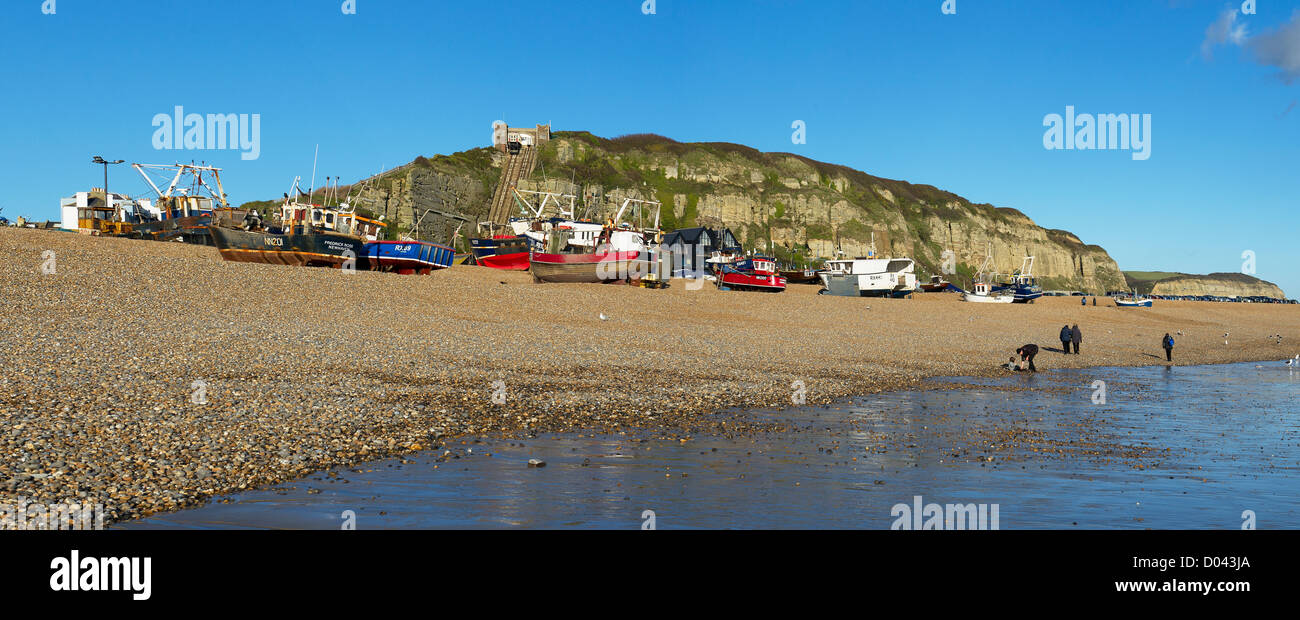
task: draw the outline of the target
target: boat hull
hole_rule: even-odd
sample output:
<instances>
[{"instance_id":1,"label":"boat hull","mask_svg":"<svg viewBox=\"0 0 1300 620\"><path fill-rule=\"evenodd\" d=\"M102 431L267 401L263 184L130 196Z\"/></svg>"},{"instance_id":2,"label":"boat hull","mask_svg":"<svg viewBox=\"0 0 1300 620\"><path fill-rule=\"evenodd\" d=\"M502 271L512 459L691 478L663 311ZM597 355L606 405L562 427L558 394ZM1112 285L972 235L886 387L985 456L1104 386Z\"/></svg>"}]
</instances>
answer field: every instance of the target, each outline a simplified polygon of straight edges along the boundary
<instances>
[{"instance_id":1,"label":"boat hull","mask_svg":"<svg viewBox=\"0 0 1300 620\"><path fill-rule=\"evenodd\" d=\"M494 255L477 258L476 261L480 265L496 269L527 271L530 266L530 254L526 252L501 255Z\"/></svg>"},{"instance_id":2,"label":"boat hull","mask_svg":"<svg viewBox=\"0 0 1300 620\"><path fill-rule=\"evenodd\" d=\"M1010 304L1015 302L1014 296L1010 295L979 295L971 293L963 293L962 300L966 302L1000 304Z\"/></svg>"},{"instance_id":3,"label":"boat hull","mask_svg":"<svg viewBox=\"0 0 1300 620\"><path fill-rule=\"evenodd\" d=\"M1116 306L1122 308L1149 308L1153 306L1153 302L1150 300L1134 301L1116 300Z\"/></svg>"},{"instance_id":4,"label":"boat hull","mask_svg":"<svg viewBox=\"0 0 1300 620\"><path fill-rule=\"evenodd\" d=\"M758 290L772 292L781 292L786 289L787 279L783 276L767 274L729 273L724 272L721 276L721 285L734 289L749 290Z\"/></svg>"},{"instance_id":5,"label":"boat hull","mask_svg":"<svg viewBox=\"0 0 1300 620\"><path fill-rule=\"evenodd\" d=\"M817 272L812 270L789 270L785 271L781 271L780 275L786 279L787 283L792 284L820 284L820 278Z\"/></svg>"},{"instance_id":6,"label":"boat hull","mask_svg":"<svg viewBox=\"0 0 1300 620\"><path fill-rule=\"evenodd\" d=\"M1015 303L1031 303L1044 295L1042 289L1037 286L1008 284L995 288L993 291L1012 295Z\"/></svg>"},{"instance_id":7,"label":"boat hull","mask_svg":"<svg viewBox=\"0 0 1300 620\"><path fill-rule=\"evenodd\" d=\"M339 268L361 256L364 244L362 238L331 232L317 232L301 234L273 234L265 232L252 232L209 226L208 230L215 245L226 261L295 266L319 266Z\"/></svg>"},{"instance_id":8,"label":"boat hull","mask_svg":"<svg viewBox=\"0 0 1300 620\"><path fill-rule=\"evenodd\" d=\"M530 245L526 237L518 236L499 236L490 238L475 238L470 240L475 263L479 265L502 270L528 270Z\"/></svg>"},{"instance_id":9,"label":"boat hull","mask_svg":"<svg viewBox=\"0 0 1300 620\"><path fill-rule=\"evenodd\" d=\"M554 283L594 283L620 281L628 279L639 279L639 274L645 273L640 252L609 252L585 254L557 254L534 252L529 256L529 269L538 281Z\"/></svg>"},{"instance_id":10,"label":"boat hull","mask_svg":"<svg viewBox=\"0 0 1300 620\"><path fill-rule=\"evenodd\" d=\"M359 263L359 268L377 271L395 272L401 274L427 274L436 269L442 269L450 267L455 257L454 250L444 245L420 241L377 241L364 244Z\"/></svg>"},{"instance_id":11,"label":"boat hull","mask_svg":"<svg viewBox=\"0 0 1300 620\"><path fill-rule=\"evenodd\" d=\"M886 297L901 298L913 293L916 289L906 274L849 274L822 272L820 278L826 294L853 297Z\"/></svg>"}]
</instances>

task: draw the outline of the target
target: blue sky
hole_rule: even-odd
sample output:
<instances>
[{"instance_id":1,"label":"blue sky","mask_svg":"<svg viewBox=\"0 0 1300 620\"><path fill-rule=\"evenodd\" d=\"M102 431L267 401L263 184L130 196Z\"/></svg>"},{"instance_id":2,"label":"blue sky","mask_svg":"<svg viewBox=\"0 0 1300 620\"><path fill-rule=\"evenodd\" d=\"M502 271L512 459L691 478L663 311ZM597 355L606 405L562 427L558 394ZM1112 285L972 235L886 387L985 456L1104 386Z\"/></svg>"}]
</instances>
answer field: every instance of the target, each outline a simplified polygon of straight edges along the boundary
<instances>
[{"instance_id":1,"label":"blue sky","mask_svg":"<svg viewBox=\"0 0 1300 620\"><path fill-rule=\"evenodd\" d=\"M1300 256L1293 252L1300 181L1300 81L1297 2L1258 0L1255 15L1240 14L1242 3L1208 0L956 0L957 14L942 14L943 0L656 0L654 15L643 14L643 0L526 1L356 0L356 15L342 14L343 0L56 0L54 15L42 14L43 0L6 0L0 8L0 130L0 202L4 215L54 219L59 197L102 183L92 155L149 163L203 160L219 165L234 203L280 196L295 175L310 176L314 147L321 147L317 186L326 174L350 181L416 157L487 145L494 119L524 126L551 120L557 130L588 130L607 137L651 131L684 141L728 141L843 164L885 177L934 185L977 201L1020 209L1044 227L1065 229L1107 249L1123 268L1201 272L1241 270L1243 250L1256 252L1258 275L1300 296ZM155 151L153 117L180 105L189 113L260 114L262 151L256 161L241 161L238 151ZM1069 106L1081 113L1151 114L1152 157L1138 162L1122 151L1045 150L1043 119ZM114 169L110 187L143 196L148 188L123 165ZM794 120L807 122L807 144L790 142Z\"/></svg>"}]
</instances>

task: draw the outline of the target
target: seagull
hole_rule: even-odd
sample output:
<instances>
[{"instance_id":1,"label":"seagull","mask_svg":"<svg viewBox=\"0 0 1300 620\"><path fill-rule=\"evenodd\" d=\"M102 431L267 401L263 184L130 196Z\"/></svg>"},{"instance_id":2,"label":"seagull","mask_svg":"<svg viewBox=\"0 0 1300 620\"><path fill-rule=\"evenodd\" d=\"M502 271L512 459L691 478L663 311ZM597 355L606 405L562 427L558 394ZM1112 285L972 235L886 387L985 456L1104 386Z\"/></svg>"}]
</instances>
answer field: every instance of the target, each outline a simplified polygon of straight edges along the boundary
<instances>
[{"instance_id":1,"label":"seagull","mask_svg":"<svg viewBox=\"0 0 1300 620\"><path fill-rule=\"evenodd\" d=\"M607 321L609 319L608 318L603 312L599 314L599 319L603 321Z\"/></svg>"},{"instance_id":2,"label":"seagull","mask_svg":"<svg viewBox=\"0 0 1300 620\"><path fill-rule=\"evenodd\" d=\"M1293 367L1300 366L1300 353L1295 358L1289 359L1284 362L1286 366Z\"/></svg>"}]
</instances>

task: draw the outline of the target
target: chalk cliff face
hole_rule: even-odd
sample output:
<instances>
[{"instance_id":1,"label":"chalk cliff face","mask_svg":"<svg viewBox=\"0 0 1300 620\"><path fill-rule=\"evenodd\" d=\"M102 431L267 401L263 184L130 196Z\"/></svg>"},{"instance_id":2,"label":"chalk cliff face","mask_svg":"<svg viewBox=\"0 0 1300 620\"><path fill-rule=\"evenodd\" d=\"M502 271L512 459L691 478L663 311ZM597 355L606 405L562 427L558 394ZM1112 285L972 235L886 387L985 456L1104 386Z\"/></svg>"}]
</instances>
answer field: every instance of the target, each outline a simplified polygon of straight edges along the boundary
<instances>
[{"instance_id":1,"label":"chalk cliff face","mask_svg":"<svg viewBox=\"0 0 1300 620\"><path fill-rule=\"evenodd\" d=\"M1157 295L1170 295L1251 296L1262 296L1274 298L1285 298L1285 292L1275 284L1242 274L1220 273L1205 275L1181 275L1155 282L1150 293Z\"/></svg>"},{"instance_id":2,"label":"chalk cliff face","mask_svg":"<svg viewBox=\"0 0 1300 620\"><path fill-rule=\"evenodd\" d=\"M783 261L800 262L837 255L864 256L873 243L880 254L915 258L924 275L942 273L946 262L956 267L950 279L967 283L983 262L990 243L996 272L1007 273L1020 267L1024 256L1035 256L1034 272L1047 289L1084 290L1097 293L1126 287L1119 265L1099 246L1087 245L1071 233L1041 228L1019 211L975 203L937 188L875 177L856 170L783 153L763 153L744 146L722 143L680 143L655 135L637 135L608 140L583 132L558 132L540 147L537 171L519 184L520 188L559 191L585 198L591 216L604 217L626 196L661 201L664 229L702 225L730 227L747 248L765 249ZM439 210L421 225L421 237L448 243L456 221L442 215L455 212L469 222L461 233L473 233L474 223L485 219L503 156L486 148L417 161L373 180L367 209L388 215L395 231L409 230L412 221L431 207Z\"/></svg>"}]
</instances>

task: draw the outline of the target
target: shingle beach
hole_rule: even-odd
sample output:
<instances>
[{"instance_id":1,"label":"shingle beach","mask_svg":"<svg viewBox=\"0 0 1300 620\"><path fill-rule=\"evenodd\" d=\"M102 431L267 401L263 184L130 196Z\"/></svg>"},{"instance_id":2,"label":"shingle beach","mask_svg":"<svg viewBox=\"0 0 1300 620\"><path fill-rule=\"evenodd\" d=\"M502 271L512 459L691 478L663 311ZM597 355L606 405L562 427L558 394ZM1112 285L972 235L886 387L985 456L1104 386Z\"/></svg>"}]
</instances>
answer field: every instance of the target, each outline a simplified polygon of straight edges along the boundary
<instances>
[{"instance_id":1,"label":"shingle beach","mask_svg":"<svg viewBox=\"0 0 1300 620\"><path fill-rule=\"evenodd\" d=\"M743 408L788 406L800 386L811 404L864 393L913 387L925 377L993 374L1021 343L1054 348L1061 325L1078 323L1083 331L1082 356L1040 353L1038 368L1165 364L1159 341L1165 332L1176 333L1175 363L1182 365L1285 359L1300 353L1300 306L1157 301L1152 309L1116 309L1108 298L1082 308L1078 298L1045 298L1032 305L965 304L951 294L918 295L907 301L816 296L817 287L796 285L781 294L688 290L680 280L664 291L617 285L535 284L529 274L462 266L421 276L225 263L214 248L94 237L53 231L0 229L0 347L5 357L0 377L0 501L103 503L114 521L196 505L213 497L297 478L315 471L439 447L456 437L574 431L648 433L667 437L750 432L744 415L718 412Z\"/></svg>"}]
</instances>

